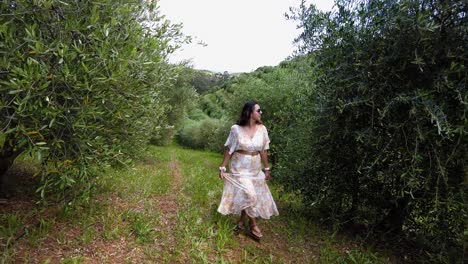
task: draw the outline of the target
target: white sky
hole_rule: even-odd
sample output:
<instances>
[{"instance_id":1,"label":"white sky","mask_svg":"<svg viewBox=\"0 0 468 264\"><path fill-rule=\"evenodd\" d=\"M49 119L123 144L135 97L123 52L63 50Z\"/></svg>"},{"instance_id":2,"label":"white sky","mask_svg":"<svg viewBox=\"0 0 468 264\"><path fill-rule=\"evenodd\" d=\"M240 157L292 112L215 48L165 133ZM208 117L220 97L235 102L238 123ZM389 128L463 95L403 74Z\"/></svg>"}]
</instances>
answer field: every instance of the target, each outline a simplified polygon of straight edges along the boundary
<instances>
[{"instance_id":1,"label":"white sky","mask_svg":"<svg viewBox=\"0 0 468 264\"><path fill-rule=\"evenodd\" d=\"M292 41L300 33L293 21L287 21L283 14L289 11L289 6L298 7L301 0L159 0L160 13L173 23L183 23L183 32L193 37L192 44L187 45L172 55L170 61L175 63L184 60L191 60L194 68L222 72L227 71L231 73L240 72L250 72L262 66L272 66L278 64L292 54L295 49ZM334 0L308 0L307 3L314 3L320 10L331 10ZM207 46L199 45L199 41L207 44Z\"/></svg>"}]
</instances>

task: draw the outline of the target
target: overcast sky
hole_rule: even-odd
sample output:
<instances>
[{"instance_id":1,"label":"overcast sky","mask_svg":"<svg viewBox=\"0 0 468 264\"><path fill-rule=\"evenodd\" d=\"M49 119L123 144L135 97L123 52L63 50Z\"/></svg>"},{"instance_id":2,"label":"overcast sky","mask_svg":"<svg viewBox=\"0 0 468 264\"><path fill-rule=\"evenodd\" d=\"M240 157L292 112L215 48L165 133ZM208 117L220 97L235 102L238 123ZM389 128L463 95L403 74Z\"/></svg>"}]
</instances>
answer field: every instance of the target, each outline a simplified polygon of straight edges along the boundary
<instances>
[{"instance_id":1,"label":"overcast sky","mask_svg":"<svg viewBox=\"0 0 468 264\"><path fill-rule=\"evenodd\" d=\"M173 23L183 23L183 32L193 37L192 44L187 45L171 56L170 61L175 62L190 59L194 68L222 72L227 71L231 73L240 72L250 72L262 66L270 66L277 65L293 53L295 48L292 42L299 33L294 22L286 20L284 16L291 6L298 7L301 0L159 0L160 12ZM330 10L333 5L333 0L309 0L308 3L314 3L319 9ZM206 47L196 43L200 42L207 43Z\"/></svg>"}]
</instances>

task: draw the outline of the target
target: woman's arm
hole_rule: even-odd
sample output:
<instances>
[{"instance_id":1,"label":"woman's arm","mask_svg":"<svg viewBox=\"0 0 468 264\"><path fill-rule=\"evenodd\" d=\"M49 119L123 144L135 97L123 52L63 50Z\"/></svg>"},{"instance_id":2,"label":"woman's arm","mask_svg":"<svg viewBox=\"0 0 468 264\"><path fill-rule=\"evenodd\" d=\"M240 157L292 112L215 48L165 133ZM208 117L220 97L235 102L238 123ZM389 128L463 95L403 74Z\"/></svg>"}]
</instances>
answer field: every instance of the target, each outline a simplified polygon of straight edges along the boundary
<instances>
[{"instance_id":1,"label":"woman's arm","mask_svg":"<svg viewBox=\"0 0 468 264\"><path fill-rule=\"evenodd\" d=\"M219 169L219 175L220 179L224 179L224 174L226 171L226 165L229 160L231 156L229 153L229 148L226 148L224 152L224 156L223 160Z\"/></svg>"},{"instance_id":2,"label":"woman's arm","mask_svg":"<svg viewBox=\"0 0 468 264\"><path fill-rule=\"evenodd\" d=\"M270 179L270 169L268 163L268 155L267 150L264 150L260 152L261 159L264 166L265 174L265 179L268 180Z\"/></svg>"}]
</instances>

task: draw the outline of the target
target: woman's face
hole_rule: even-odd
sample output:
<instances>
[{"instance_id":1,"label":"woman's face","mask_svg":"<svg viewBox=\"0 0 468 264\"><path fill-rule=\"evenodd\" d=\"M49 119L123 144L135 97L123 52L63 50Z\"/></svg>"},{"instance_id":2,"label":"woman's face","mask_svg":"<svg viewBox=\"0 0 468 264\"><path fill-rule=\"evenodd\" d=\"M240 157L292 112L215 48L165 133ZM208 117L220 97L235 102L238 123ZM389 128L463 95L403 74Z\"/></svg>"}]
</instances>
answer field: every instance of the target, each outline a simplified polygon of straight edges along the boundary
<instances>
[{"instance_id":1,"label":"woman's face","mask_svg":"<svg viewBox=\"0 0 468 264\"><path fill-rule=\"evenodd\" d=\"M251 118L256 121L261 121L261 116L262 112L260 106L257 104L256 104L253 109L253 111L251 115Z\"/></svg>"}]
</instances>

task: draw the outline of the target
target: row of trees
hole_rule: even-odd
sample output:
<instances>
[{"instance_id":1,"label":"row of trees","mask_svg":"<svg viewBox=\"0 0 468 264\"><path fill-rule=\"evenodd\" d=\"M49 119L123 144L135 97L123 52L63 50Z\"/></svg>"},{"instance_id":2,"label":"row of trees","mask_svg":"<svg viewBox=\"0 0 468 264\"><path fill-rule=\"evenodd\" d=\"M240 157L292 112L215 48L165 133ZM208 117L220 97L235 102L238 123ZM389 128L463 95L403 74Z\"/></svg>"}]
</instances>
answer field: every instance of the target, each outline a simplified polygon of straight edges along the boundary
<instances>
[{"instance_id":1,"label":"row of trees","mask_svg":"<svg viewBox=\"0 0 468 264\"><path fill-rule=\"evenodd\" d=\"M434 250L458 258L463 257L461 248L466 237L466 206L467 140L467 101L468 97L466 64L468 60L468 4L463 1L337 1L337 11L333 13L321 13L312 6L302 5L292 16L304 30L299 39L302 52L316 54L318 70L322 73L316 80L316 90L310 100L314 103L313 120L308 141L311 148L305 160L308 165L301 175L314 175L300 185L290 180L290 185L300 188L311 203L315 203L332 217L345 221L364 222L387 231L403 232L409 237L416 237Z\"/></svg>"},{"instance_id":2,"label":"row of trees","mask_svg":"<svg viewBox=\"0 0 468 264\"><path fill-rule=\"evenodd\" d=\"M44 199L48 193L64 198L82 194L93 185L94 169L113 163L125 163L131 157L138 154L152 138L159 142L168 129L182 117L184 111L179 111L194 94L192 87L174 85L180 68L167 64L167 56L182 43L190 40L181 34L179 25L172 25L159 14L157 6L150 1L131 0L127 1L104 0L100 1L17 1L11 0L0 3L0 116L0 180L18 155L26 153L34 156L41 164L40 172L41 184L38 191Z\"/></svg>"},{"instance_id":3,"label":"row of trees","mask_svg":"<svg viewBox=\"0 0 468 264\"><path fill-rule=\"evenodd\" d=\"M467 156L467 105L468 97L466 64L468 60L468 5L465 1L364 0L360 1L336 1L336 11L324 13L303 1L299 8L292 10L288 17L296 21L303 32L296 40L299 45L298 56L275 67L264 67L237 77L224 89L215 93L224 95L210 98L221 98L225 115L217 120L219 129L227 126L236 120L240 108L244 102L253 99L258 100L264 111L263 118L270 130L272 141L272 154L275 176L287 189L299 192L312 210L319 210L324 218L333 223L354 223L382 233L402 236L426 246L433 260L453 262L463 258L463 246L468 231L466 226ZM215 144L221 147L228 131L210 129L212 136L204 134L203 138L219 140ZM213 149L208 142L205 147Z\"/></svg>"}]
</instances>

